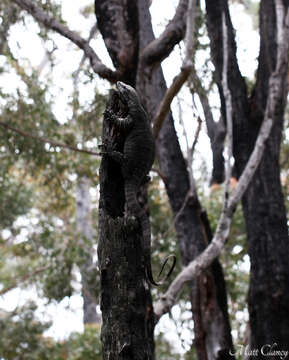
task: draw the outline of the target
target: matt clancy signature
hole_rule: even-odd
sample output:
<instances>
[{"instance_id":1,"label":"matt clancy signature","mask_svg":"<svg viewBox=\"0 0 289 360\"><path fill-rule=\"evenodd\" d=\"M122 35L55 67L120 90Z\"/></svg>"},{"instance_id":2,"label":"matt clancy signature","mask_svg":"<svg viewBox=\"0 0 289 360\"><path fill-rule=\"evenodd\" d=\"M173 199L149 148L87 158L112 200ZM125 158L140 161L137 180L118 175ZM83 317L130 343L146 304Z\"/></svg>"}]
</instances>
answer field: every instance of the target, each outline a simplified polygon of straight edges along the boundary
<instances>
[{"instance_id":1,"label":"matt clancy signature","mask_svg":"<svg viewBox=\"0 0 289 360\"><path fill-rule=\"evenodd\" d=\"M234 356L238 355L245 356L250 356L252 357L256 356L256 357L260 355L266 357L274 357L272 356L278 357L282 360L287 358L289 353L289 350L283 350L277 349L278 344L276 343L272 343L274 344L267 344L263 345L260 349L252 349L248 346L250 345L245 346L240 344L238 346L237 344L237 348L234 352L230 350L230 355Z\"/></svg>"}]
</instances>

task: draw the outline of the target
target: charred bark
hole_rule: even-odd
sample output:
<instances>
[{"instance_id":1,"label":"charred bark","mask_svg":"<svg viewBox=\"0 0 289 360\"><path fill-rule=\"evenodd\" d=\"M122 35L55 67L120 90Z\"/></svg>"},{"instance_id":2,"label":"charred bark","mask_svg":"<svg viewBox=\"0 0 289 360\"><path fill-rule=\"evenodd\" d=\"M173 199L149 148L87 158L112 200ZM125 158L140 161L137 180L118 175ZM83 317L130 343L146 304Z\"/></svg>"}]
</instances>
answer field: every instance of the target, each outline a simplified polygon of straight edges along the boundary
<instances>
[{"instance_id":1,"label":"charred bark","mask_svg":"<svg viewBox=\"0 0 289 360\"><path fill-rule=\"evenodd\" d=\"M101 333L101 337L103 348L103 359L122 359L141 360L154 359L154 350L153 335L154 321L150 291L146 282L142 248L142 229L135 220L131 220L124 215L125 198L124 193L124 183L120 165L111 159L104 157L101 162L100 175L99 237L98 253L101 278L101 306L103 322ZM103 142L110 141L112 135L107 122L106 114L104 119ZM123 139L115 136L113 140L116 145L116 150L121 152L123 145ZM111 96L108 108L113 109L115 97Z\"/></svg>"},{"instance_id":2,"label":"charred bark","mask_svg":"<svg viewBox=\"0 0 289 360\"><path fill-rule=\"evenodd\" d=\"M279 100L279 106L274 115L274 122L272 132L267 142L263 158L259 167L243 198L243 207L247 230L248 248L251 264L249 299L249 307L251 334L250 344L252 349L259 349L259 354L261 359L260 349L265 345L276 343L276 349L288 350L289 326L288 322L289 310L288 304L289 296L289 272L287 261L289 253L288 232L286 221L286 214L280 181L279 157L285 101L287 94L286 75L284 74L283 94ZM229 85L233 100L233 119L234 153L237 176L240 175L254 146L263 118L267 101L269 85L269 79L276 67L277 41L276 18L274 1L262 0L260 8L260 33L261 41L256 84L248 102L244 80L240 73L237 62L233 28L230 20L227 2L222 0L215 1L207 0L207 23L211 44L212 56L216 70L216 76L222 101L224 103L223 91L221 83L222 65L222 28L221 24L222 12L225 11L230 41L229 60L231 67L228 72ZM224 106L222 108L223 117L225 115Z\"/></svg>"},{"instance_id":3,"label":"charred bark","mask_svg":"<svg viewBox=\"0 0 289 360\"><path fill-rule=\"evenodd\" d=\"M171 112L164 123L159 135L157 146L158 158L162 172L167 180L166 188L173 213L176 218L175 226L183 264L186 265L196 257L206 246L211 239L211 235L206 233L201 206L196 195L186 200L190 188L189 177L185 160L181 151L174 125ZM222 269L217 260L209 271L201 276L198 281L203 284L204 293L206 296L202 297L198 307L194 306L195 302L193 301L194 318L196 323L195 344L200 359L215 359L229 357L229 351L232 347L232 342L227 307L226 289ZM149 113L153 116L157 110L162 98L166 92L166 86L162 71L160 67L154 70L146 67L142 68L143 64L141 60L138 73L137 86ZM139 11L141 48L154 41L150 15L145 1L139 1ZM191 290L193 298L197 297L199 289L191 284ZM186 204L181 212L180 211L185 201ZM205 335L204 341L199 339Z\"/></svg>"},{"instance_id":4,"label":"charred bark","mask_svg":"<svg viewBox=\"0 0 289 360\"><path fill-rule=\"evenodd\" d=\"M215 122L213 116L210 106L208 98L206 92L201 83L201 81L195 73L193 76L194 87L200 99L204 113L207 129L208 136L210 140L212 153L213 157L213 166L212 175L210 183L213 184L219 184L223 182L225 178L225 171L223 151L224 151L224 142L226 134L226 130L222 116L217 123Z\"/></svg>"},{"instance_id":5,"label":"charred bark","mask_svg":"<svg viewBox=\"0 0 289 360\"><path fill-rule=\"evenodd\" d=\"M281 187L279 159L285 107L287 94L286 74L285 73L283 96L280 100L279 107L275 114L274 123L271 135L267 142L263 159L243 200L243 205L247 228L248 238L248 247L251 263L249 298L249 308L251 332L251 348L259 348L265 344L277 343L276 349L289 350L289 324L287 320L289 316L289 273L288 262L289 252L288 231L284 201ZM277 42L276 15L274 1L261 1L260 12L260 35L261 39L258 70L256 84L251 101L250 124L249 122L250 145L255 142L256 134L264 115L264 109L268 98L269 78L276 66Z\"/></svg>"},{"instance_id":6,"label":"charred bark","mask_svg":"<svg viewBox=\"0 0 289 360\"><path fill-rule=\"evenodd\" d=\"M206 3L207 26L210 39L211 49L211 57L216 69L215 74L215 78L219 91L221 102L221 112L226 126L226 116L224 92L222 86L223 52L222 14L224 10L228 35L228 83L232 98L232 105L234 110L233 115L233 132L235 136L233 136L233 154L238 156L239 160L235 165L234 173L240 175L246 164L249 157L250 151L247 146L248 130L248 108L247 89L245 81L240 72L237 61L236 54L236 46L233 28L228 7L228 2L225 0L207 0Z\"/></svg>"},{"instance_id":7,"label":"charred bark","mask_svg":"<svg viewBox=\"0 0 289 360\"><path fill-rule=\"evenodd\" d=\"M138 13L133 16L139 20L138 25L133 22L122 27L127 29L135 26L135 33L139 36L138 45L139 49L144 49L143 53L139 50L139 57L137 67L137 79L128 79L131 86L136 82L137 89L151 117L156 113L160 102L166 91L166 84L161 69L157 66L163 58L169 54L175 44L181 40L185 33L185 14L187 6L187 1L181 0L178 7L176 15L165 30L163 34L171 34L170 42L167 36L161 36L157 39L154 38L149 10L149 2L145 0L138 0ZM203 321L200 325L206 335L206 339L202 352L209 355L209 359L218 358L232 349L232 342L228 317L225 284L221 268L219 264L211 269L208 274L204 275L207 280L202 277L202 282L207 289L208 296L202 299L202 306L198 307L199 314L203 314L204 319L206 311L207 322ZM161 169L168 181L167 190L174 215L178 214L183 205L190 187L189 178L185 160L180 148L174 126L172 115L170 114L162 129L158 143L158 155ZM185 266L202 251L208 242L201 218L201 207L198 200L196 197L189 199L175 224L182 256L182 261ZM100 24L102 16L107 20L99 27L106 44L112 44L118 49L123 49L122 38L119 34L115 44L115 36L111 33L117 31L117 26L113 23L116 19L109 16L108 7L113 12L114 3L110 1L96 1L96 15ZM126 13L125 4L122 4L118 10L119 14ZM108 50L113 60L115 54L109 45ZM106 14L100 12L100 7ZM114 61L115 65L119 66L118 62ZM123 82L128 80L123 77ZM215 331L218 327L219 331Z\"/></svg>"},{"instance_id":8,"label":"charred bark","mask_svg":"<svg viewBox=\"0 0 289 360\"><path fill-rule=\"evenodd\" d=\"M134 86L136 74L139 47L138 26L138 17L137 0L113 0L109 1L95 0L95 12L97 19L97 24L102 36L115 68L119 70L120 76L119 80Z\"/></svg>"}]
</instances>

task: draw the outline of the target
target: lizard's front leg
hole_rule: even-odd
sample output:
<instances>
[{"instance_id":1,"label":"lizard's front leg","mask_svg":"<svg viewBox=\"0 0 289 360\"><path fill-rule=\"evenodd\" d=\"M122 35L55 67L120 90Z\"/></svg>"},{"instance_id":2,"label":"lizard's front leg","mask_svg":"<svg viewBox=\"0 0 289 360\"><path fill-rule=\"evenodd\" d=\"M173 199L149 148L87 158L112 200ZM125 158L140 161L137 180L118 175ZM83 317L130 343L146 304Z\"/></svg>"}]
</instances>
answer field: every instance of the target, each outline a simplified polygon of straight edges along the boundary
<instances>
[{"instance_id":1,"label":"lizard's front leg","mask_svg":"<svg viewBox=\"0 0 289 360\"><path fill-rule=\"evenodd\" d=\"M116 162L121 165L124 163L125 159L125 158L124 154L118 151L114 150L114 146L113 145L108 143L103 143L105 144L99 145L99 148L101 148L101 153L99 153L103 156L106 156L110 158Z\"/></svg>"},{"instance_id":2,"label":"lizard's front leg","mask_svg":"<svg viewBox=\"0 0 289 360\"><path fill-rule=\"evenodd\" d=\"M133 119L129 114L125 117L122 117L117 115L112 111L108 109L106 109L104 113L104 115L109 122L113 125L120 129L124 130L128 130L132 125L133 123Z\"/></svg>"}]
</instances>

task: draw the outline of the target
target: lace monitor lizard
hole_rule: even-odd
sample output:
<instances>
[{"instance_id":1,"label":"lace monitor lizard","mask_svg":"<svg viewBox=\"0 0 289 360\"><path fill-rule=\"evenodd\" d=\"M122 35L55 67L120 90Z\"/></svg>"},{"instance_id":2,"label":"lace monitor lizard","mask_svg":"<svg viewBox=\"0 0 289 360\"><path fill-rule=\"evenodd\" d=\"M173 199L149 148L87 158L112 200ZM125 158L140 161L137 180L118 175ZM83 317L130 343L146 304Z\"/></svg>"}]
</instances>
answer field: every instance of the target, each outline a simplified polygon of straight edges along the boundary
<instances>
[{"instance_id":1,"label":"lace monitor lizard","mask_svg":"<svg viewBox=\"0 0 289 360\"><path fill-rule=\"evenodd\" d=\"M169 255L165 260L160 271L159 276L161 275L166 264L169 258L173 258L173 262L169 271L162 281L158 283L153 278L150 257L151 231L148 216L138 203L137 197L137 193L140 187L145 181L154 161L155 153L155 145L147 113L144 109L134 88L121 82L117 82L116 86L118 91L118 95L121 102L127 109L128 114L125 117L119 116L110 110L106 110L107 114L107 118L111 125L125 134L123 153L115 150L104 143L102 154L108 156L118 162L121 166L122 175L124 179L125 197L129 214L135 216L140 222L144 241L143 246L145 266L147 279L153 284L157 286L161 284L169 277L173 270L176 262L176 255Z\"/></svg>"}]
</instances>

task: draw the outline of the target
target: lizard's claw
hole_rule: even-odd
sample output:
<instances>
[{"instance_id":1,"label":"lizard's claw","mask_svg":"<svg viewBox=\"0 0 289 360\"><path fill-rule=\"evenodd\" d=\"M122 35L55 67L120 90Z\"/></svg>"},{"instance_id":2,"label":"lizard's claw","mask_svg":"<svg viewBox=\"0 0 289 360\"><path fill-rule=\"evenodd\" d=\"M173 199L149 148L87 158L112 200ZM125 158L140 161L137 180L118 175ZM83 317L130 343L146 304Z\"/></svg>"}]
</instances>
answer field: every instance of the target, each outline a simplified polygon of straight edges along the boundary
<instances>
[{"instance_id":1,"label":"lizard's claw","mask_svg":"<svg viewBox=\"0 0 289 360\"><path fill-rule=\"evenodd\" d=\"M115 144L111 141L106 141L102 144L98 145L99 149L100 147L101 153L102 155L108 153L109 153L115 150Z\"/></svg>"},{"instance_id":2,"label":"lizard's claw","mask_svg":"<svg viewBox=\"0 0 289 360\"><path fill-rule=\"evenodd\" d=\"M105 144L101 144L97 146L99 147L98 148L102 151L100 151L100 155L103 156L107 154L107 145Z\"/></svg>"},{"instance_id":3,"label":"lizard's claw","mask_svg":"<svg viewBox=\"0 0 289 360\"><path fill-rule=\"evenodd\" d=\"M114 123L116 121L117 117L117 115L110 109L106 109L104 112L104 118L110 123Z\"/></svg>"},{"instance_id":4,"label":"lizard's claw","mask_svg":"<svg viewBox=\"0 0 289 360\"><path fill-rule=\"evenodd\" d=\"M113 113L114 112L110 109L105 109L104 114L103 112L104 117L106 117L110 118Z\"/></svg>"}]
</instances>

